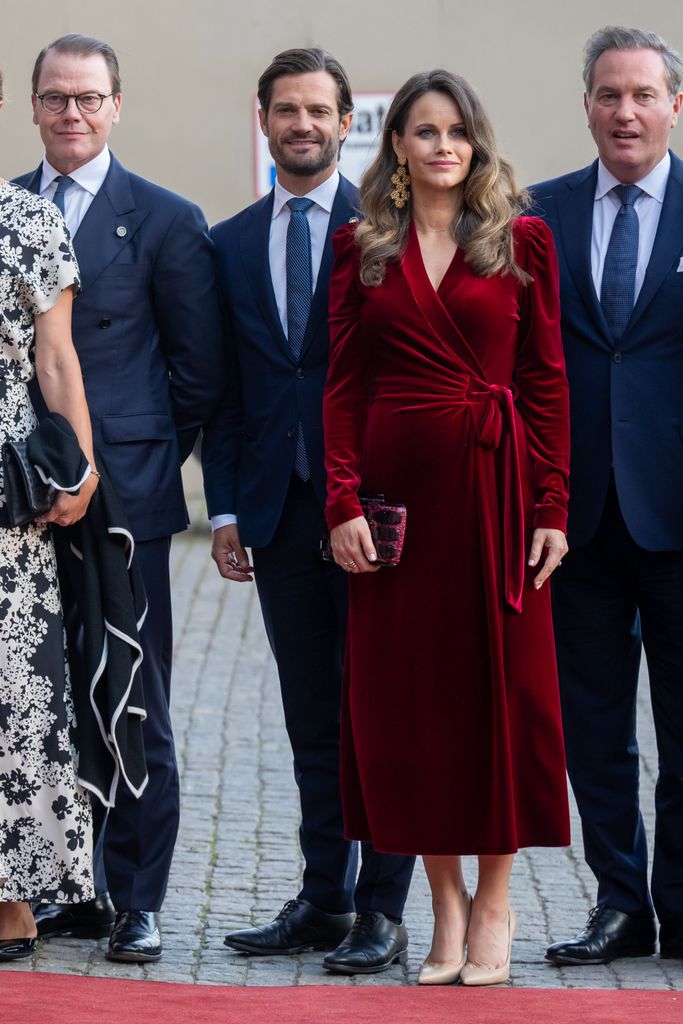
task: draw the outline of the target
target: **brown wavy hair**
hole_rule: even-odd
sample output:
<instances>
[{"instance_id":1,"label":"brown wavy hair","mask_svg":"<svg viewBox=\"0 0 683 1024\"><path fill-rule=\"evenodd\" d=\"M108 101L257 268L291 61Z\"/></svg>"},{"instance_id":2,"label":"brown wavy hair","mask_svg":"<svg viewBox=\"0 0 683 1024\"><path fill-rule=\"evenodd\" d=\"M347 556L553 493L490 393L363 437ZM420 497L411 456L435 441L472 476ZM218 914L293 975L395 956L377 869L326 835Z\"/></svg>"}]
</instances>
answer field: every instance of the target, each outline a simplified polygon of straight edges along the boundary
<instances>
[{"instance_id":1,"label":"brown wavy hair","mask_svg":"<svg viewBox=\"0 0 683 1024\"><path fill-rule=\"evenodd\" d=\"M386 115L379 153L361 178L360 193L365 218L358 226L356 236L360 251L360 276L365 285L378 286L384 278L387 261L397 261L406 249L412 205L410 199L400 211L391 199L391 177L396 171L397 161L392 142L392 133L403 136L410 110L417 99L432 90L450 96L459 109L473 154L470 171L464 183L461 207L452 227L454 238L474 272L482 276L491 276L499 272L508 272L527 284L532 278L516 264L514 256L512 220L529 206L528 194L516 186L512 167L498 152L491 124L478 96L466 80L445 70L438 69L413 75L397 92Z\"/></svg>"}]
</instances>

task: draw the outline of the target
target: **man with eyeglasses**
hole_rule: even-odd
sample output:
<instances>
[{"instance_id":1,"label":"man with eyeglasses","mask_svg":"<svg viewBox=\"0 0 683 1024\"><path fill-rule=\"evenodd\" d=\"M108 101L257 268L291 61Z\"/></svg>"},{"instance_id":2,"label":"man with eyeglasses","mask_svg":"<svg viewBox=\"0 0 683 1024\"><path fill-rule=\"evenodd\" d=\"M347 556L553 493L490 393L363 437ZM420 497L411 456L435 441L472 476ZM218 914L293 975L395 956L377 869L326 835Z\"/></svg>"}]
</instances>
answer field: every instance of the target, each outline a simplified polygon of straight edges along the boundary
<instances>
[{"instance_id":1,"label":"man with eyeglasses","mask_svg":"<svg viewBox=\"0 0 683 1024\"><path fill-rule=\"evenodd\" d=\"M104 41L71 34L52 43L37 56L32 83L33 118L45 146L45 156L38 169L17 179L17 183L56 202L73 237L83 289L73 310L73 334L82 368L95 441L127 510L150 605L141 633L144 657L142 672L147 717L143 727L149 782L138 800L121 784L109 812L102 842L105 878L96 876L97 899L82 905L41 905L35 913L41 937L64 935L98 938L111 932L107 958L122 961L158 961L162 951L157 919L167 885L179 817L178 776L169 709L172 644L169 557L171 535L187 527L180 468L203 421L210 415L224 387L222 326L214 288L213 249L201 211L191 203L124 169L107 148L108 137L119 118L122 98L118 62L114 51Z\"/></svg>"}]
</instances>

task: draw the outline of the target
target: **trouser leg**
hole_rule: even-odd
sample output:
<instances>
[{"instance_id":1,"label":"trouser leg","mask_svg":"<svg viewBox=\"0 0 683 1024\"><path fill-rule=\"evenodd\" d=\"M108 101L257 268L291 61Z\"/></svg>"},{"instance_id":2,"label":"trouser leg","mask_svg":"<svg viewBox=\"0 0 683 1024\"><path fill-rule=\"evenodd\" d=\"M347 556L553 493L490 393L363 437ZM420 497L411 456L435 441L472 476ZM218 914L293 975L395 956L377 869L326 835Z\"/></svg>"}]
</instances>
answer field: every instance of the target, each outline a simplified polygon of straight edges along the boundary
<instances>
[{"instance_id":1,"label":"trouser leg","mask_svg":"<svg viewBox=\"0 0 683 1024\"><path fill-rule=\"evenodd\" d=\"M639 763L636 733L636 698L641 645L634 572L634 546L623 523L612 487L600 527L591 543L571 551L553 577L553 610L568 770L581 817L586 860L598 880L598 901L631 914L651 912L647 878L647 853L646 834L638 802Z\"/></svg>"}]
</instances>

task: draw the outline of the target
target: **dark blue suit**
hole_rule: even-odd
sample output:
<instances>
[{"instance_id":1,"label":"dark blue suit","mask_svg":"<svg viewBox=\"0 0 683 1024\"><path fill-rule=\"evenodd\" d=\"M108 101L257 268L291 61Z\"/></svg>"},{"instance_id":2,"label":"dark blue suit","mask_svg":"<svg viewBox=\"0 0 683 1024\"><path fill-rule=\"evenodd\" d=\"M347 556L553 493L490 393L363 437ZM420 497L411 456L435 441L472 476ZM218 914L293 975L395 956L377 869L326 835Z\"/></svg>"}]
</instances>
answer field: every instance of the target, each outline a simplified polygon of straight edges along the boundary
<instances>
[{"instance_id":1,"label":"dark blue suit","mask_svg":"<svg viewBox=\"0 0 683 1024\"><path fill-rule=\"evenodd\" d=\"M169 709L172 644L172 629L168 559L171 535L186 528L187 520L180 468L203 421L212 413L225 384L222 330L215 289L213 249L201 211L190 202L128 171L113 156L108 174L73 238L83 288L73 307L73 335L84 378L96 449L102 455L130 519L149 602L149 612L141 633L144 652L142 675L148 716L143 729L150 782L141 799L135 802L121 786L107 823L104 855L107 880L116 909L159 909L165 892L178 825L179 808L178 779ZM40 168L15 180L35 193L40 190Z\"/></svg>"},{"instance_id":2,"label":"dark blue suit","mask_svg":"<svg viewBox=\"0 0 683 1024\"><path fill-rule=\"evenodd\" d=\"M220 414L205 429L202 457L209 514L236 513L241 542L252 548L255 577L267 632L278 666L286 722L294 757L294 769L302 804L301 844L305 862L302 897L329 914L353 910L357 856L356 845L344 840L339 781L339 712L346 623L346 577L335 565L322 562L319 547L324 528L325 477L323 459L322 396L328 361L328 288L332 259L331 238L337 228L357 215L357 190L342 177L331 213L325 246L300 360L294 360L278 314L269 266L269 237L273 204L273 193L211 230L217 253L217 277L228 323L233 363L231 387ZM356 910L376 910L400 918L412 874L413 858L377 855L364 846L361 870L355 890ZM301 420L312 480L304 485L293 473L297 426Z\"/></svg>"},{"instance_id":3,"label":"dark blue suit","mask_svg":"<svg viewBox=\"0 0 683 1024\"><path fill-rule=\"evenodd\" d=\"M683 253L683 163L674 154L654 245L643 284L624 335L616 342L611 335L591 278L591 233L598 164L533 187L534 208L553 229L560 267L563 341L570 387L572 444L568 538L570 554L553 578L554 613L569 772L581 813L586 857L598 880L598 901L630 914L651 914L645 833L638 803L638 752L635 728L635 701L642 639L647 657L659 753L652 897L660 921L683 914L683 320L683 273L678 271Z\"/></svg>"}]
</instances>

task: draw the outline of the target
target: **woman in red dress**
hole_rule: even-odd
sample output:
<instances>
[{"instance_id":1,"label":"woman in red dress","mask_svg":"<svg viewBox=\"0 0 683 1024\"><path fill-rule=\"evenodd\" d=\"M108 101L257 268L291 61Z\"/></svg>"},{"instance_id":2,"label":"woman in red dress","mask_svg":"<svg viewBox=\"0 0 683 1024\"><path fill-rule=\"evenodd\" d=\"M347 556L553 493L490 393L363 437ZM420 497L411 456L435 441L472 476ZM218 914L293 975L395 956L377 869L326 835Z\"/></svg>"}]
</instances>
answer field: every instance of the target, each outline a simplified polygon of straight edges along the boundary
<instances>
[{"instance_id":1,"label":"woman in red dress","mask_svg":"<svg viewBox=\"0 0 683 1024\"><path fill-rule=\"evenodd\" d=\"M328 480L327 516L336 561L350 574L350 611L342 742L343 796L348 837L370 841L379 852L423 855L432 893L435 921L431 951L420 972L419 983L489 984L507 979L514 922L507 896L514 854L521 846L563 846L570 842L563 742L547 579L567 549L565 538L569 449L568 398L560 334L557 268L551 233L538 218L521 216L525 200L499 153L482 104L466 81L442 70L416 75L399 90L388 112L380 152L360 185L365 220L337 232L330 301L331 353L324 407ZM399 567L377 569L374 546L357 498L375 492L407 505L406 543ZM473 899L466 893L460 857L478 855L478 883Z\"/></svg>"}]
</instances>

